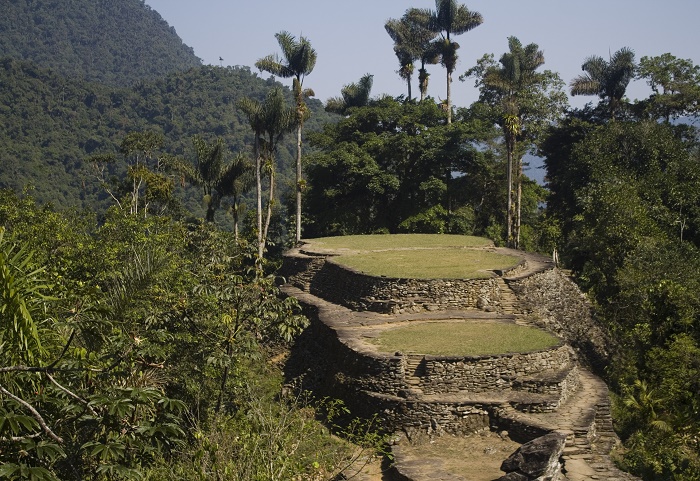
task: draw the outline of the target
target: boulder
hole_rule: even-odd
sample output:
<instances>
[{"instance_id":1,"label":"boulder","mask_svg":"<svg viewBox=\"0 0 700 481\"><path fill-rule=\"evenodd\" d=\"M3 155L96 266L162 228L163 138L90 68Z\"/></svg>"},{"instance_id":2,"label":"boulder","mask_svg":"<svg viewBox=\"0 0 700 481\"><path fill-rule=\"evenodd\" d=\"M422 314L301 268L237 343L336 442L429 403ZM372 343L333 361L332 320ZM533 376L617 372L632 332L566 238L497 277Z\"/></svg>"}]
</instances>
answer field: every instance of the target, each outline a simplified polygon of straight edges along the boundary
<instances>
[{"instance_id":1,"label":"boulder","mask_svg":"<svg viewBox=\"0 0 700 481\"><path fill-rule=\"evenodd\" d=\"M558 433L551 433L535 439L523 445L519 449L503 462L500 469L507 474L497 480L499 481L558 481L562 479L560 458L565 445L566 436Z\"/></svg>"}]
</instances>

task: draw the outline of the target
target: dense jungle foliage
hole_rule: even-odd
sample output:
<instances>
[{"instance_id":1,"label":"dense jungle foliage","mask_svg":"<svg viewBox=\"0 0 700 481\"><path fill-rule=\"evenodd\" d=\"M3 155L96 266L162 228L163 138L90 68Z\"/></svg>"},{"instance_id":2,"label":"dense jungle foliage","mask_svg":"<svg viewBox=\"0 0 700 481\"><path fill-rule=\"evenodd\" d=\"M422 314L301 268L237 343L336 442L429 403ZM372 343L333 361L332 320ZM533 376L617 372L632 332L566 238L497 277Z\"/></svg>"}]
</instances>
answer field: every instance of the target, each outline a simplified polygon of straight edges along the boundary
<instances>
[{"instance_id":1,"label":"dense jungle foliage","mask_svg":"<svg viewBox=\"0 0 700 481\"><path fill-rule=\"evenodd\" d=\"M382 441L368 425L357 422L340 428L354 446L331 436L331 431L345 411L339 402L280 394L282 379L279 362L292 338L307 324L292 298L280 299L272 277L261 275L253 268L253 248L206 222L188 223L157 215L137 215L112 207L99 226L91 215L56 212L36 204L32 197L0 192L0 281L2 285L0 393L0 479L293 479L328 479L344 469L365 447L370 454ZM317 423L318 416L325 416L325 424Z\"/></svg>"},{"instance_id":2,"label":"dense jungle foliage","mask_svg":"<svg viewBox=\"0 0 700 481\"><path fill-rule=\"evenodd\" d=\"M306 323L292 299L280 299L274 282L275 252L293 236L292 190L303 191L303 236L398 232L443 232L483 235L501 244L550 254L554 249L588 295L615 344L604 376L613 394L615 424L624 446L614 454L622 467L648 480L699 481L700 465L700 147L696 122L700 103L700 67L669 54L636 60L631 48L583 61L583 74L569 83L571 94L597 96L599 101L579 110L567 108L563 82L554 71L541 70L545 54L511 36L502 56L485 55L459 78L476 82L480 101L453 111L429 96L424 67L419 72L420 100L411 97L412 62L441 62L452 75L458 45L443 41L435 51L436 32L421 31L430 12L410 10L388 28L409 89L408 97L371 96L371 74L348 86L326 107L269 79L265 80L244 67L203 66L160 17L139 0L116 2L10 0L0 23L0 321L0 479L331 479L346 469L359 451L381 447L381 438L368 424L338 424L345 411L337 401L302 398L282 390L280 366L286 349ZM270 248L260 255L252 164L269 196ZM292 116L304 120L304 180L296 182ZM541 155L548 172L544 188L523 175L526 153ZM634 77L648 82L653 94L632 104L623 95ZM424 42L410 43L405 32L422 32ZM331 435L339 429L355 447ZM471 29L484 20L472 14ZM106 32L98 39L82 32Z\"/></svg>"}]
</instances>

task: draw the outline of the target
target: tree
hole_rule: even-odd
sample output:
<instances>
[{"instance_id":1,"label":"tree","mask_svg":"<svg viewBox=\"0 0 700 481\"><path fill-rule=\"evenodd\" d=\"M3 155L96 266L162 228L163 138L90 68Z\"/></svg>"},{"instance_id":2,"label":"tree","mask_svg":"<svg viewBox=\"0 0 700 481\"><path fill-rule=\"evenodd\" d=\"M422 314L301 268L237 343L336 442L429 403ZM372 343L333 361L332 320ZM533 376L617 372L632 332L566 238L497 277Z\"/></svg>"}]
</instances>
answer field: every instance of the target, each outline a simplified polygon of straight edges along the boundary
<instances>
[{"instance_id":1,"label":"tree","mask_svg":"<svg viewBox=\"0 0 700 481\"><path fill-rule=\"evenodd\" d=\"M518 249L520 240L522 190L522 157L526 151L542 134L545 128L560 117L567 103L565 94L562 89L563 84L558 75L550 71L537 72L544 63L544 54L535 43L525 46L515 37L508 37L509 51L503 54L499 61L500 65L495 62L492 55L484 55L477 65L459 78L463 80L471 76L476 77L476 86L481 88L479 101L489 105L492 109L490 113L501 127L505 143L507 160L507 244ZM518 149L518 143L523 143L522 148Z\"/></svg>"},{"instance_id":2,"label":"tree","mask_svg":"<svg viewBox=\"0 0 700 481\"><path fill-rule=\"evenodd\" d=\"M624 47L611 55L610 60L606 62L601 56L592 56L586 59L582 65L582 70L587 73L579 76L570 81L571 95L597 95L607 104L611 120L614 120L619 109L629 83L634 77L636 69L634 58L634 53L631 49Z\"/></svg>"},{"instance_id":3,"label":"tree","mask_svg":"<svg viewBox=\"0 0 700 481\"><path fill-rule=\"evenodd\" d=\"M654 57L641 57L636 78L646 79L653 92L652 96L645 103L648 111L655 118L662 118L668 123L673 118L677 118L684 115L692 115L697 114L700 108L700 66L694 65L691 59L679 59L669 53Z\"/></svg>"},{"instance_id":4,"label":"tree","mask_svg":"<svg viewBox=\"0 0 700 481\"><path fill-rule=\"evenodd\" d=\"M163 147L164 139L161 134L151 131L134 131L128 133L121 142L120 151L128 165L123 179L117 179L116 183L106 178L107 165L115 162L115 156L111 154L99 154L91 156L88 160L93 169L93 173L107 193L116 203L120 209L128 210L131 215L148 215L149 211L160 213L164 212L171 203L174 189L173 183L162 171L161 158L157 153Z\"/></svg>"},{"instance_id":5,"label":"tree","mask_svg":"<svg viewBox=\"0 0 700 481\"><path fill-rule=\"evenodd\" d=\"M418 53L411 44L411 25L402 18L401 20L395 19L389 19L385 24L385 29L394 42L394 51L399 61L400 67L398 72L400 77L406 81L408 90L407 97L408 102L412 99L412 78L414 70L414 62L418 57Z\"/></svg>"},{"instance_id":6,"label":"tree","mask_svg":"<svg viewBox=\"0 0 700 481\"><path fill-rule=\"evenodd\" d=\"M373 75L369 74L365 74L358 82L347 84L341 90L341 97L335 97L327 100L325 109L329 112L346 115L350 108L367 106L369 104L371 91L373 83Z\"/></svg>"},{"instance_id":7,"label":"tree","mask_svg":"<svg viewBox=\"0 0 700 481\"><path fill-rule=\"evenodd\" d=\"M408 84L408 101L412 99L411 81L415 68L414 62L421 59L421 67L419 71L419 87L421 94L421 101L424 100L427 90L428 74L425 68L426 63L437 63L439 55L431 42L437 34L425 27L426 22L419 9L409 9L401 19L391 19L386 22L385 29L394 42L394 49L400 64L399 74Z\"/></svg>"},{"instance_id":8,"label":"tree","mask_svg":"<svg viewBox=\"0 0 700 481\"><path fill-rule=\"evenodd\" d=\"M298 41L290 34L284 31L275 35L283 53L284 61L280 60L276 55L270 55L257 61L255 65L260 69L285 78L293 77L293 90L296 102L297 142L296 175L296 243L301 241L301 231L302 193L304 186L302 175L302 136L303 124L310 114L304 99L315 95L312 89L303 90L303 83L305 76L311 73L314 69L317 57L316 51L312 48L310 42L301 35Z\"/></svg>"},{"instance_id":9,"label":"tree","mask_svg":"<svg viewBox=\"0 0 700 481\"><path fill-rule=\"evenodd\" d=\"M237 209L237 198L250 187L250 175L252 168L242 155L236 156L232 162L224 163L224 147L223 140L219 137L211 146L201 136L194 136L192 140L195 151L195 163L183 162L178 159L168 159L170 167L181 174L189 182L203 189L203 199L206 206L206 222L213 222L216 210L220 207L221 201L224 197L234 196L234 231L237 237L238 224Z\"/></svg>"},{"instance_id":10,"label":"tree","mask_svg":"<svg viewBox=\"0 0 700 481\"><path fill-rule=\"evenodd\" d=\"M102 288L88 287L75 278L67 279L34 263L31 250L14 239L0 235L0 285L3 295L0 319L0 400L0 477L11 479L53 480L91 477L95 479L137 479L141 468L168 454L177 445L183 432L180 427L182 403L167 396L152 371L156 355L154 326L145 327L142 315L137 323L122 306L142 304L138 293L152 285L162 264L138 256L123 265L119 275L105 275ZM90 239L78 233L72 235L81 239L71 247L88 259L94 248ZM118 214L117 218L144 223L149 219ZM78 262L75 250L65 262ZM64 266L61 272L73 274L81 269L72 272Z\"/></svg>"},{"instance_id":11,"label":"tree","mask_svg":"<svg viewBox=\"0 0 700 481\"><path fill-rule=\"evenodd\" d=\"M451 86L452 80L452 74L456 67L458 57L457 52L459 44L451 39L451 35L460 35L475 28L483 23L483 19L480 13L469 11L465 5L460 5L454 0L436 0L436 10L424 10L422 15L426 28L440 34L442 38L434 41L440 56L440 62L445 67L447 74L447 119L448 125L452 120Z\"/></svg>"},{"instance_id":12,"label":"tree","mask_svg":"<svg viewBox=\"0 0 700 481\"><path fill-rule=\"evenodd\" d=\"M253 153L255 161L256 194L257 200L257 226L258 268L264 258L264 254L275 196L275 155L278 145L284 134L292 130L295 125L297 109L286 107L281 87L276 87L271 89L262 103L254 99L246 98L239 100L238 106L246 116L254 133ZM262 180L263 172L263 167L267 174L268 182L268 197L265 220L263 224L262 194L263 190Z\"/></svg>"},{"instance_id":13,"label":"tree","mask_svg":"<svg viewBox=\"0 0 700 481\"><path fill-rule=\"evenodd\" d=\"M434 102L400 102L387 96L373 101L369 106L352 109L347 116L336 123L327 125L323 132L310 137L311 143L316 149L308 168L310 190L307 210L314 236L386 232L424 232L481 233L493 212L491 208L492 189L502 183L493 181L493 157L490 151L478 148L492 132L491 126L467 121L446 125L446 113Z\"/></svg>"}]
</instances>

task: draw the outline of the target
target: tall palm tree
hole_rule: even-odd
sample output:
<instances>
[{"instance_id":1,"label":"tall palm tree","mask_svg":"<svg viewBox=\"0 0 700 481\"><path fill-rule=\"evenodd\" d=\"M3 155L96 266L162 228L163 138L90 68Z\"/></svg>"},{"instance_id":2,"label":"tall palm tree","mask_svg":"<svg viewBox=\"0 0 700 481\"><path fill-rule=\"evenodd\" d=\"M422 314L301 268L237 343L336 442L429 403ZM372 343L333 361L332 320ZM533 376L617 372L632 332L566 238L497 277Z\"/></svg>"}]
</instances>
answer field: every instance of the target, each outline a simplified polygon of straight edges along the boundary
<instances>
[{"instance_id":1,"label":"tall palm tree","mask_svg":"<svg viewBox=\"0 0 700 481\"><path fill-rule=\"evenodd\" d=\"M456 67L458 57L457 51L460 45L452 40L451 36L462 34L475 28L483 23L483 18L480 13L471 11L464 5L459 4L454 0L435 0L436 10L423 10L423 16L426 20L425 26L432 31L440 34L441 38L434 42L440 54L440 62L447 70L447 94L446 101L447 105L448 123L451 123L452 117L451 86L453 73Z\"/></svg>"},{"instance_id":2,"label":"tall palm tree","mask_svg":"<svg viewBox=\"0 0 700 481\"><path fill-rule=\"evenodd\" d=\"M509 37L509 52L503 54L500 60L501 67L489 70L485 75L483 81L486 86L501 92L502 124L507 154L507 237L509 246L518 248L519 242L522 184L522 160L519 156L515 160L516 143L522 131L522 118L523 96L531 90L536 77L536 71L544 62L544 55L537 44L532 43L523 48L521 42L515 37ZM515 205L513 201L513 176L516 177L517 192Z\"/></svg>"},{"instance_id":3,"label":"tall palm tree","mask_svg":"<svg viewBox=\"0 0 700 481\"><path fill-rule=\"evenodd\" d=\"M440 61L440 52L437 44L434 43L437 33L427 28L430 16L426 14L426 10L415 8L410 8L405 14L403 18L411 25L414 37L414 41L418 43L419 57L422 65L418 71L418 79L421 101L425 99L427 95L429 76L426 66L428 64L434 65Z\"/></svg>"},{"instance_id":4,"label":"tall palm tree","mask_svg":"<svg viewBox=\"0 0 700 481\"><path fill-rule=\"evenodd\" d=\"M629 83L634 77L636 72L635 55L632 49L624 47L611 55L609 62L598 56L592 56L586 59L582 65L582 69L586 73L573 79L570 84L572 95L598 95L602 100L607 102L611 119L614 120Z\"/></svg>"},{"instance_id":5,"label":"tall palm tree","mask_svg":"<svg viewBox=\"0 0 700 481\"><path fill-rule=\"evenodd\" d=\"M411 24L406 21L405 17L401 19L389 19L385 24L385 29L394 42L394 51L399 61L400 67L398 72L400 77L406 81L408 90L407 100L412 100L412 78L414 71L414 61L418 59L420 54L414 42L411 30L412 28Z\"/></svg>"},{"instance_id":6,"label":"tall palm tree","mask_svg":"<svg viewBox=\"0 0 700 481\"><path fill-rule=\"evenodd\" d=\"M293 90L296 102L297 142L296 175L296 242L301 242L301 217L302 193L304 184L302 177L302 139L303 123L310 115L304 99L315 95L312 89L303 90L303 83L305 76L311 73L315 66L317 55L307 38L300 36L299 41L288 32L284 31L275 35L285 59L281 59L276 55L269 55L257 61L255 65L262 71L266 71L284 78L293 78Z\"/></svg>"},{"instance_id":7,"label":"tall palm tree","mask_svg":"<svg viewBox=\"0 0 700 481\"><path fill-rule=\"evenodd\" d=\"M373 81L373 75L366 74L358 80L360 81L345 85L341 90L341 97L328 98L325 109L326 111L345 115L350 108L367 106L369 102Z\"/></svg>"},{"instance_id":8,"label":"tall palm tree","mask_svg":"<svg viewBox=\"0 0 700 481\"><path fill-rule=\"evenodd\" d=\"M399 75L408 83L408 100L412 100L412 76L415 70L415 60L421 60L421 67L419 71L419 86L422 101L426 96L428 75L425 67L426 63L437 63L439 56L431 44L437 34L425 27L426 21L419 9L408 9L401 19L391 19L386 22L385 29L394 42L394 49L400 64Z\"/></svg>"},{"instance_id":9,"label":"tall palm tree","mask_svg":"<svg viewBox=\"0 0 700 481\"><path fill-rule=\"evenodd\" d=\"M278 145L284 134L295 128L297 108L288 108L285 104L284 96L281 88L277 87L270 89L263 103L255 99L245 98L241 99L237 104L247 118L254 133L254 143L253 148L255 160L255 169L257 208L258 267L261 267L269 228L274 200L275 174L275 156ZM262 181L263 169L267 175L268 183L268 199L265 220L263 224L262 196L263 190Z\"/></svg>"},{"instance_id":10,"label":"tall palm tree","mask_svg":"<svg viewBox=\"0 0 700 481\"><path fill-rule=\"evenodd\" d=\"M544 54L535 43L525 46L515 37L509 37L508 42L509 50L501 56L499 62L495 61L493 55L486 55L479 60L477 65L466 72L460 79L473 76L477 78L477 83L480 87L480 103L489 106L502 129L507 158L507 240L509 247L519 248L522 187L522 157L527 147L531 145L544 130L561 115L567 104L566 96L563 90L563 83L557 74L547 70L541 72L537 71L544 63Z\"/></svg>"}]
</instances>

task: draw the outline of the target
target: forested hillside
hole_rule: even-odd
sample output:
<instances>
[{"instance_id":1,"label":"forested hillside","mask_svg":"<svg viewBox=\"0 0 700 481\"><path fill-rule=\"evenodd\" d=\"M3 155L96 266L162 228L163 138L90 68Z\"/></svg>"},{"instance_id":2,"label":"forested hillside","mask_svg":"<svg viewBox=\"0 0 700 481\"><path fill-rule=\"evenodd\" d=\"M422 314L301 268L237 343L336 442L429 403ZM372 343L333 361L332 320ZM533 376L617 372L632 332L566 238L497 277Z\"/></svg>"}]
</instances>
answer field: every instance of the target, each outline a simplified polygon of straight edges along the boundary
<instances>
[{"instance_id":1,"label":"forested hillside","mask_svg":"<svg viewBox=\"0 0 700 481\"><path fill-rule=\"evenodd\" d=\"M139 81L159 78L171 72L180 71L202 65L191 48L185 45L175 32L160 15L141 0L6 0L3 4L0 20L0 57L9 56L30 61L42 67L50 68L67 77L113 85L130 85Z\"/></svg>"},{"instance_id":2,"label":"forested hillside","mask_svg":"<svg viewBox=\"0 0 700 481\"><path fill-rule=\"evenodd\" d=\"M263 98L273 82L263 79L245 67L224 68L205 66L171 74L159 80L140 83L132 88L119 88L67 78L28 62L6 58L0 62L0 124L0 141L4 147L0 153L0 186L20 191L28 185L34 186L38 201L50 201L61 206L86 206L103 209L104 192L84 162L88 157L98 154L118 154L120 144L129 132L150 131L164 135L165 142L160 152L194 158L193 135L199 135L208 140L221 136L226 146L226 156L232 157L237 153L248 153L252 144L252 132L242 112L236 108L236 101L244 97ZM281 169L283 186L285 176L292 168L293 138L281 146L278 158ZM308 123L309 130L318 129L320 124L331 117L323 111L320 102L312 100L308 103L313 114ZM123 171L125 164L117 162L112 173ZM291 105L291 93L287 93Z\"/></svg>"}]
</instances>

